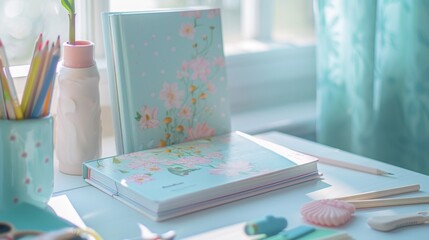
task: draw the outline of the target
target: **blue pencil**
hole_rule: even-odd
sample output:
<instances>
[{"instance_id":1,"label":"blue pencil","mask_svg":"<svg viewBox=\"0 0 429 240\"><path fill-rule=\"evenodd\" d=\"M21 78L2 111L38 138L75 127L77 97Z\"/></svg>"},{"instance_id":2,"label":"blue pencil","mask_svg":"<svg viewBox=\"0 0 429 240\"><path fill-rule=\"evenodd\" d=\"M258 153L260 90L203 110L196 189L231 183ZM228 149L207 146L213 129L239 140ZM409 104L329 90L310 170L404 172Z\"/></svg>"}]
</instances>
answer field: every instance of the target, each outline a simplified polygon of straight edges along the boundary
<instances>
[{"instance_id":1,"label":"blue pencil","mask_svg":"<svg viewBox=\"0 0 429 240\"><path fill-rule=\"evenodd\" d=\"M0 119L7 119L6 105L5 104L3 93L3 89L2 84L0 79Z\"/></svg>"},{"instance_id":2,"label":"blue pencil","mask_svg":"<svg viewBox=\"0 0 429 240\"><path fill-rule=\"evenodd\" d=\"M45 100L47 96L48 90L51 84L55 77L56 70L60 57L60 49L56 48L53 53L49 66L43 80L41 90L33 110L31 114L31 118L36 118L41 117Z\"/></svg>"}]
</instances>

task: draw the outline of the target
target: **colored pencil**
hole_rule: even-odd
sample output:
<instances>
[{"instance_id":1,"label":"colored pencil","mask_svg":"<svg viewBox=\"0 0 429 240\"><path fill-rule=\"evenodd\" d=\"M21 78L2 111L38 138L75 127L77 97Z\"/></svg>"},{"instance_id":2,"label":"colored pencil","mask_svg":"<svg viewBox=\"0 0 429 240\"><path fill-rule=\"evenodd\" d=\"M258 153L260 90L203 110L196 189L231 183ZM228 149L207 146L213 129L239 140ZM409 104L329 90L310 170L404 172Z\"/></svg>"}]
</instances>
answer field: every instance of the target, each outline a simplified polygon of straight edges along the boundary
<instances>
[{"instance_id":1,"label":"colored pencil","mask_svg":"<svg viewBox=\"0 0 429 240\"><path fill-rule=\"evenodd\" d=\"M5 102L3 92L3 88L1 78L0 80L0 119L7 119L7 115Z\"/></svg>"},{"instance_id":2,"label":"colored pencil","mask_svg":"<svg viewBox=\"0 0 429 240\"><path fill-rule=\"evenodd\" d=\"M48 93L47 95L44 103L43 106L42 116L48 116L49 114L50 109L51 105L52 99L53 90L55 85L55 78L51 83L50 87L49 85Z\"/></svg>"},{"instance_id":3,"label":"colored pencil","mask_svg":"<svg viewBox=\"0 0 429 240\"><path fill-rule=\"evenodd\" d=\"M40 66L42 61L42 45L39 45L39 48L35 54L34 58L32 60L28 77L26 83L22 100L22 107L26 117L27 117L27 109L29 106L31 95L38 77L39 71Z\"/></svg>"},{"instance_id":4,"label":"colored pencil","mask_svg":"<svg viewBox=\"0 0 429 240\"><path fill-rule=\"evenodd\" d=\"M395 195L401 194L405 193L416 192L420 190L420 186L419 184L415 184L413 185L409 185L398 187L386 189L378 191L373 191L350 195L336 198L334 199L341 200L364 200L378 198Z\"/></svg>"},{"instance_id":5,"label":"colored pencil","mask_svg":"<svg viewBox=\"0 0 429 240\"><path fill-rule=\"evenodd\" d=\"M53 80L55 76L57 64L60 58L60 49L59 47L55 47L51 58L45 75L43 81L41 81L41 89L39 95L37 96L36 103L32 112L31 117L34 118L41 117L43 114L43 107L47 97L49 89L52 84Z\"/></svg>"},{"instance_id":6,"label":"colored pencil","mask_svg":"<svg viewBox=\"0 0 429 240\"><path fill-rule=\"evenodd\" d=\"M38 96L39 83L42 81L44 65L45 65L47 56L48 55L49 45L49 41L46 41L44 46L42 50L41 51L41 55L40 64L37 72L37 76L34 83L33 87L30 91L29 101L26 108L25 112L25 116L26 118L30 118L36 101L36 97Z\"/></svg>"},{"instance_id":7,"label":"colored pencil","mask_svg":"<svg viewBox=\"0 0 429 240\"><path fill-rule=\"evenodd\" d=\"M16 91L11 74L9 68L9 64L7 58L6 52L4 48L4 46L1 40L0 41L0 59L2 59L2 65L1 67L4 71L7 83L8 93L11 100L14 111L15 119L19 119L18 120L23 118L23 114Z\"/></svg>"},{"instance_id":8,"label":"colored pencil","mask_svg":"<svg viewBox=\"0 0 429 240\"><path fill-rule=\"evenodd\" d=\"M50 48L48 39L43 45L43 37L40 33L34 45L33 55L31 59L30 67L22 98L22 107L20 104L9 68L9 65L3 43L0 41L0 118L14 119L33 118L43 117L49 115L50 108L54 86L57 65L60 59L61 45L59 35L55 43L53 42Z\"/></svg>"},{"instance_id":9,"label":"colored pencil","mask_svg":"<svg viewBox=\"0 0 429 240\"><path fill-rule=\"evenodd\" d=\"M387 172L383 170L366 166L358 164L343 161L332 159L320 157L318 157L320 163L344 168L353 170L372 174L377 175L394 175L393 173Z\"/></svg>"},{"instance_id":10,"label":"colored pencil","mask_svg":"<svg viewBox=\"0 0 429 240\"><path fill-rule=\"evenodd\" d=\"M405 205L418 204L429 203L429 196L424 196L426 197L417 197L401 198L381 199L359 200L353 200L349 201L349 200L346 202L353 204L357 209L364 208L381 207L392 206Z\"/></svg>"},{"instance_id":11,"label":"colored pencil","mask_svg":"<svg viewBox=\"0 0 429 240\"><path fill-rule=\"evenodd\" d=\"M1 58L0 61L0 74L1 82L3 90L4 99L6 111L6 115L7 119L16 119L16 117L13 105L12 100L10 96L10 92L8 84L6 75L3 68L3 64Z\"/></svg>"},{"instance_id":12,"label":"colored pencil","mask_svg":"<svg viewBox=\"0 0 429 240\"><path fill-rule=\"evenodd\" d=\"M43 109L42 116L46 116L49 115L50 107L51 107L52 97L54 89L55 83L55 73L52 77L52 78L48 91L45 101L43 105ZM60 41L60 36L58 36L55 44L55 48L57 48L60 52L61 48ZM60 53L59 53L60 55L62 54Z\"/></svg>"},{"instance_id":13,"label":"colored pencil","mask_svg":"<svg viewBox=\"0 0 429 240\"><path fill-rule=\"evenodd\" d=\"M21 106L24 113L25 113L27 108L30 97L31 92L34 87L35 80L37 76L39 69L41 59L42 39L42 35L41 33L36 41L35 46L33 53L33 56L31 61L30 68L25 87L24 92L21 103Z\"/></svg>"}]
</instances>

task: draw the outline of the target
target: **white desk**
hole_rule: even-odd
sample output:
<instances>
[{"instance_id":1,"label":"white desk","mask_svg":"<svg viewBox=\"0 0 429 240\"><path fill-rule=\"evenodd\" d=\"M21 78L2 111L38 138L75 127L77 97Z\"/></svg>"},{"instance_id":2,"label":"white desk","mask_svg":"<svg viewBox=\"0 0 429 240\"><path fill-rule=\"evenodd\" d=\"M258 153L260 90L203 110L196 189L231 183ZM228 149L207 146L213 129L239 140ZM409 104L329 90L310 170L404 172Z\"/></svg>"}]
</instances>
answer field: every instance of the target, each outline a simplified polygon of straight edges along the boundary
<instances>
[{"instance_id":1,"label":"white desk","mask_svg":"<svg viewBox=\"0 0 429 240\"><path fill-rule=\"evenodd\" d=\"M276 132L270 132L260 136L296 150L326 157L341 159L379 168L394 173L394 177L377 176L327 165L319 164L319 169L323 174L323 180L305 183L234 202L162 222L154 222L115 199L95 188L86 184L80 176L70 176L57 172L55 174L54 198L67 197L85 224L100 233L104 239L138 239L140 231L138 226L140 222L155 232L165 232L169 230L175 230L179 239L214 229L246 221L259 219L269 214L286 217L289 223L288 229L305 224L299 212L300 207L305 203L317 198L325 198L361 192L417 183L421 185L421 192L403 195L404 196L416 196L429 195L429 176L424 175L331 148L313 142ZM400 206L357 210L350 222L338 229L345 231L356 239L427 239L429 235L429 226L412 226L385 233L372 230L366 223L367 217L379 214L408 213L429 210L429 204L419 204L421 205ZM114 154L114 144L111 138L108 143L103 145L103 155L108 156Z\"/></svg>"}]
</instances>

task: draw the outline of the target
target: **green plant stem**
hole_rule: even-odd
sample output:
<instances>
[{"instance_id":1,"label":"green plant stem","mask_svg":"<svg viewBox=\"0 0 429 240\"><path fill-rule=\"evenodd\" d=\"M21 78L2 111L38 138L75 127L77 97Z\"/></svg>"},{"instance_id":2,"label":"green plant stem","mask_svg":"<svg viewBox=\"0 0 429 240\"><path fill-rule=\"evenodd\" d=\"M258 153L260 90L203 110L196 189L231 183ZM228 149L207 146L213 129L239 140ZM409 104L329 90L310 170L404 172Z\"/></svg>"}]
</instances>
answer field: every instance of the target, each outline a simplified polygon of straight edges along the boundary
<instances>
[{"instance_id":1,"label":"green plant stem","mask_svg":"<svg viewBox=\"0 0 429 240\"><path fill-rule=\"evenodd\" d=\"M69 14L69 44L74 45L75 43L75 18L76 14Z\"/></svg>"}]
</instances>

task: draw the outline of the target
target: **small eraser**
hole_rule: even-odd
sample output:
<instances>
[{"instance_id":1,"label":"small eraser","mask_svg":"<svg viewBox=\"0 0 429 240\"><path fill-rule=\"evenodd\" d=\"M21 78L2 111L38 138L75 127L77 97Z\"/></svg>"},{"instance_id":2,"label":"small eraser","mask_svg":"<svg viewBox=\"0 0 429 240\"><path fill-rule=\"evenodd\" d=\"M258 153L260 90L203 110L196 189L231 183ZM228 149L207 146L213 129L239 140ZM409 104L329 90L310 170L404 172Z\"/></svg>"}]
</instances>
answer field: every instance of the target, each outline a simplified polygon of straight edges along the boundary
<instances>
[{"instance_id":1,"label":"small eraser","mask_svg":"<svg viewBox=\"0 0 429 240\"><path fill-rule=\"evenodd\" d=\"M277 234L285 228L287 227L287 221L285 218L281 217L276 217L269 215L262 219L254 222L250 222L246 224L244 230L247 235L254 235L265 234L266 236L267 237L272 236Z\"/></svg>"}]
</instances>

